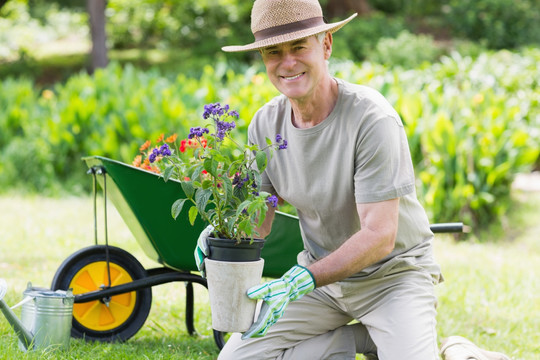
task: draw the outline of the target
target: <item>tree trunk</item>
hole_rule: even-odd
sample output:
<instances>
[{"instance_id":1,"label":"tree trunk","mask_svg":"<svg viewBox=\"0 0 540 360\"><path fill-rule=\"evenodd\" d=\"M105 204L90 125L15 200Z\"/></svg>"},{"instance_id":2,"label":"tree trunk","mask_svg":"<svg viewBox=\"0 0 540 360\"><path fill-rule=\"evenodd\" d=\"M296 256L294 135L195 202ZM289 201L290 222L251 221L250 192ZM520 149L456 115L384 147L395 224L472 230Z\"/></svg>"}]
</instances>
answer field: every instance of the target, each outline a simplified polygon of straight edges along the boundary
<instances>
[{"instance_id":1,"label":"tree trunk","mask_svg":"<svg viewBox=\"0 0 540 360\"><path fill-rule=\"evenodd\" d=\"M357 12L360 16L370 13L370 8L368 0L328 0L325 9L325 16L330 19L336 17L340 17L348 15L352 13Z\"/></svg>"},{"instance_id":2,"label":"tree trunk","mask_svg":"<svg viewBox=\"0 0 540 360\"><path fill-rule=\"evenodd\" d=\"M107 66L108 60L106 43L105 22L106 24L105 18L106 0L87 0L87 8L89 16L92 44L91 57L91 66L90 71L92 74L94 70L98 68L103 68Z\"/></svg>"}]
</instances>

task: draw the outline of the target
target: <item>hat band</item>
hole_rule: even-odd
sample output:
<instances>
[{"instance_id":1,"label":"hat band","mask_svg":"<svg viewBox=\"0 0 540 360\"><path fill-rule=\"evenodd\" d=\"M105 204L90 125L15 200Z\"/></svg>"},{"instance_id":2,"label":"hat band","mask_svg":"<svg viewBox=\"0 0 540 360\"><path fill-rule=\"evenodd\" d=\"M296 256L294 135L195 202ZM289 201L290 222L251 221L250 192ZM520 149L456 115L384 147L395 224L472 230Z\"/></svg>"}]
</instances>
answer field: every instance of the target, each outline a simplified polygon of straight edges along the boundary
<instances>
[{"instance_id":1,"label":"hat band","mask_svg":"<svg viewBox=\"0 0 540 360\"><path fill-rule=\"evenodd\" d=\"M277 26L272 27L258 31L254 33L255 40L258 41L264 40L272 37L284 34L307 29L313 27L325 24L323 17L316 17Z\"/></svg>"}]
</instances>

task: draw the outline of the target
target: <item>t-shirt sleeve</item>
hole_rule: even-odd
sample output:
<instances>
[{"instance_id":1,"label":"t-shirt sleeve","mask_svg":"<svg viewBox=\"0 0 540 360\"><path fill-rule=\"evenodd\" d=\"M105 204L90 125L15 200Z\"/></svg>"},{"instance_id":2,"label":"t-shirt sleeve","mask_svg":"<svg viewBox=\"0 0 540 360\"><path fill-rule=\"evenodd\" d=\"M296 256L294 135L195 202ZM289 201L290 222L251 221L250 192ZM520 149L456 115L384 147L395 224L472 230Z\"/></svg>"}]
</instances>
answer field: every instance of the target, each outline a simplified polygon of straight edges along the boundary
<instances>
[{"instance_id":1,"label":"t-shirt sleeve","mask_svg":"<svg viewBox=\"0 0 540 360\"><path fill-rule=\"evenodd\" d=\"M405 132L401 121L398 116L386 115L366 122L357 138L355 163L354 186L355 199L357 203L367 203L383 201L401 197L414 191L414 172Z\"/></svg>"}]
</instances>

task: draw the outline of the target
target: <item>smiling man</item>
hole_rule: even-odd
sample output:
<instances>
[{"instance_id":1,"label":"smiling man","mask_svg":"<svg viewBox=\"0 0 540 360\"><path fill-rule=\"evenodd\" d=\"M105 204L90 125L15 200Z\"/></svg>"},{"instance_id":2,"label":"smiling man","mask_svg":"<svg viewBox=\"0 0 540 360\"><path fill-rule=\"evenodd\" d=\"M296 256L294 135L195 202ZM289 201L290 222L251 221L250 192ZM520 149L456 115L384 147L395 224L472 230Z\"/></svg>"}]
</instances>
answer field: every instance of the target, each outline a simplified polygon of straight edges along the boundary
<instances>
[{"instance_id":1,"label":"smiling man","mask_svg":"<svg viewBox=\"0 0 540 360\"><path fill-rule=\"evenodd\" d=\"M233 334L218 359L354 359L358 352L370 359L431 360L438 358L434 285L443 279L432 254L432 233L424 210L416 198L414 173L405 132L400 117L380 93L368 87L354 84L331 76L327 64L332 52L333 34L357 15L335 23L325 23L318 0L255 0L252 11L251 26L255 41L249 45L223 47L224 51L260 51L270 82L282 93L258 110L249 127L249 141L264 147L267 139L280 134L288 141L288 151L274 154L262 177L262 189L278 196L294 206L298 213L305 250L298 254L298 263L280 278L249 289L248 296L263 301L254 325L244 334ZM462 338L454 337L445 343L443 356L449 360L480 359L507 359L503 354L485 352ZM270 232L274 214L271 208L259 233L264 236Z\"/></svg>"}]
</instances>

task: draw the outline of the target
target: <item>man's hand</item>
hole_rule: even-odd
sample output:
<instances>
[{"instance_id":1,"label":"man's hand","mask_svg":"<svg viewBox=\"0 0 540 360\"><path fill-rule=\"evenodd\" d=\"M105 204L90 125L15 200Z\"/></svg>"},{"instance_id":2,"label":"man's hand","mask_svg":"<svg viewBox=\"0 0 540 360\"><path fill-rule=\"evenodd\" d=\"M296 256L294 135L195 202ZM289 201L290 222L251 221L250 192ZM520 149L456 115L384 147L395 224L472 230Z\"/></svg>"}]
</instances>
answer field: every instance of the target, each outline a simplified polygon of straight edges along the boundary
<instances>
[{"instance_id":1,"label":"man's hand","mask_svg":"<svg viewBox=\"0 0 540 360\"><path fill-rule=\"evenodd\" d=\"M209 249L207 240L210 235L214 230L213 225L208 225L201 233L199 236L196 248L195 247L194 255L197 267L200 272L202 277L205 278L205 268L204 261L208 255Z\"/></svg>"},{"instance_id":2,"label":"man's hand","mask_svg":"<svg viewBox=\"0 0 540 360\"><path fill-rule=\"evenodd\" d=\"M283 314L290 301L293 301L312 291L316 286L315 281L311 273L305 268L296 264L286 273L281 278L250 288L247 293L248 297L252 299L263 299L263 303L258 317L255 323L242 335L242 339L246 339L252 337L262 337L266 334L270 326L274 324Z\"/></svg>"}]
</instances>

